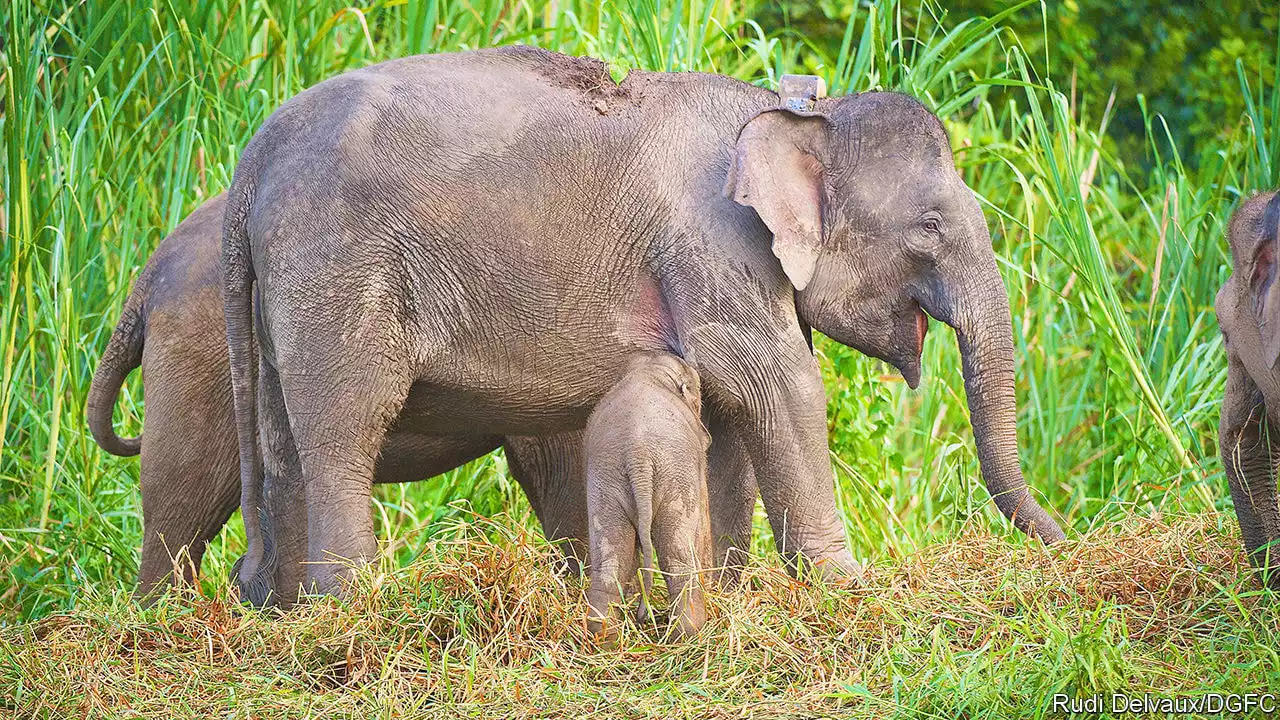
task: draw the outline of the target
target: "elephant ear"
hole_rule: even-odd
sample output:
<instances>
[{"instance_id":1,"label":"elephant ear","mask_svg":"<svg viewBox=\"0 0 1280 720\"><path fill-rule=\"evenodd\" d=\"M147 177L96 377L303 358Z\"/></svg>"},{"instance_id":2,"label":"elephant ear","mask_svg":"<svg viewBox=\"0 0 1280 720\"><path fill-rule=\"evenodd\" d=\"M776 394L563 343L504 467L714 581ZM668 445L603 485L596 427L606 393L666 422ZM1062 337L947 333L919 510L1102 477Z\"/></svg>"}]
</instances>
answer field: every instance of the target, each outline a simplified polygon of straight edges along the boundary
<instances>
[{"instance_id":1,"label":"elephant ear","mask_svg":"<svg viewBox=\"0 0 1280 720\"><path fill-rule=\"evenodd\" d=\"M1263 211L1261 238L1255 253L1250 279L1250 287L1254 310L1260 333L1265 362L1272 368L1280 357L1280 283L1276 283L1277 261L1280 257L1280 192L1276 192Z\"/></svg>"},{"instance_id":2,"label":"elephant ear","mask_svg":"<svg viewBox=\"0 0 1280 720\"><path fill-rule=\"evenodd\" d=\"M823 205L825 201L824 164L829 144L830 124L825 115L778 108L763 111L746 123L739 133L723 194L738 204L754 208L774 236L772 249L788 278L797 290L803 290L810 281L821 250Z\"/></svg>"}]
</instances>

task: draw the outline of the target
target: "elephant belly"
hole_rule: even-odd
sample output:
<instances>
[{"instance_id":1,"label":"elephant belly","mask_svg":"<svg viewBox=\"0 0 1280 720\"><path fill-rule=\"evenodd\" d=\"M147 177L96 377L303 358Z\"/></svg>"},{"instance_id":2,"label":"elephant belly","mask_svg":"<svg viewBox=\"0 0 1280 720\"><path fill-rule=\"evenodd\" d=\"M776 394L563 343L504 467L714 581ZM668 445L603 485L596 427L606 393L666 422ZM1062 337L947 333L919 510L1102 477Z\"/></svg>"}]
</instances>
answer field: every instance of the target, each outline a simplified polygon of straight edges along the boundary
<instances>
[{"instance_id":1,"label":"elephant belly","mask_svg":"<svg viewBox=\"0 0 1280 720\"><path fill-rule=\"evenodd\" d=\"M479 293L486 303L459 314L444 307L421 308L421 318L451 317L459 321L447 328L438 322L424 321L415 324L417 382L412 386L398 423L413 432L445 434L542 435L581 429L597 401L615 384L629 356L636 351L671 350L677 343L672 319L654 281L645 272L627 271L623 280L595 278L579 268L564 268L565 272L530 273L525 280L540 291L522 295L491 286ZM614 289L606 293L595 289L607 285Z\"/></svg>"},{"instance_id":2,"label":"elephant belly","mask_svg":"<svg viewBox=\"0 0 1280 720\"><path fill-rule=\"evenodd\" d=\"M410 482L438 475L484 455L501 446L502 438L491 435L443 435L406 432L398 422L384 440L375 473L375 482L380 483Z\"/></svg>"},{"instance_id":3,"label":"elephant belly","mask_svg":"<svg viewBox=\"0 0 1280 720\"><path fill-rule=\"evenodd\" d=\"M415 384L397 422L398 427L415 433L430 434L509 434L542 435L582 428L599 393L590 397L583 395L554 397L540 392L541 397L524 394L505 395L499 392L464 388L449 388L420 383Z\"/></svg>"},{"instance_id":4,"label":"elephant belly","mask_svg":"<svg viewBox=\"0 0 1280 720\"><path fill-rule=\"evenodd\" d=\"M435 372L413 384L396 426L415 433L513 435L545 435L582 428L599 398L616 382L628 354L639 347L626 346L583 348L571 355L557 350L554 346L525 347L514 342L511 347L459 363L449 363L443 371Z\"/></svg>"}]
</instances>

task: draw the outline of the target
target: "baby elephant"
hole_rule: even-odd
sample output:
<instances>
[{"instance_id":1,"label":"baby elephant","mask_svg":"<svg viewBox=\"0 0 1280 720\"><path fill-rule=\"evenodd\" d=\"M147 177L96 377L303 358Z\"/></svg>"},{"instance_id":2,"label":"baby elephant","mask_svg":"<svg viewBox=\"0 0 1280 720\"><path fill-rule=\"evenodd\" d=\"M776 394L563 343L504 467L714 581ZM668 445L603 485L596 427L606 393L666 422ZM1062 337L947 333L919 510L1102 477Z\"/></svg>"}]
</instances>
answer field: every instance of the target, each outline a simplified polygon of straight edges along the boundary
<instances>
[{"instance_id":1,"label":"baby elephant","mask_svg":"<svg viewBox=\"0 0 1280 720\"><path fill-rule=\"evenodd\" d=\"M705 623L705 607L697 573L709 567L712 554L706 478L706 454L711 440L701 421L700 381L696 371L678 357L664 352L638 353L630 359L620 380L600 401L587 422L584 440L587 458L588 520L590 551L589 630L607 639L615 635L624 588L632 587L640 565L645 569L644 586L650 587L655 550L670 594L671 635L677 637L693 634ZM642 598L639 614L643 620L648 611Z\"/></svg>"},{"instance_id":2,"label":"baby elephant","mask_svg":"<svg viewBox=\"0 0 1280 720\"><path fill-rule=\"evenodd\" d=\"M1220 450L1245 546L1269 586L1280 591L1280 504L1277 493L1276 467L1280 457L1280 372L1276 371L1280 353L1280 243L1280 193L1271 192L1248 199L1231 219L1228 233L1234 271L1217 296L1216 311L1228 357L1228 373L1219 429Z\"/></svg>"}]
</instances>

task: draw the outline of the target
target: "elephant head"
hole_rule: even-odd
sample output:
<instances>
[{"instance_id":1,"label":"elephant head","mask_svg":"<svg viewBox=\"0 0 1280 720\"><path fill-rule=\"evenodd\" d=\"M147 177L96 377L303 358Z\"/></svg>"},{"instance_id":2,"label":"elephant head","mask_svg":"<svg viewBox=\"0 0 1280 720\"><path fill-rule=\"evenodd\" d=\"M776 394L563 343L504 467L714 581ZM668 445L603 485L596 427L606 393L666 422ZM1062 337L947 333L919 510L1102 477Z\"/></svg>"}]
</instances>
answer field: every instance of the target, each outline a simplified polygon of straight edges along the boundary
<instances>
[{"instance_id":1,"label":"elephant head","mask_svg":"<svg viewBox=\"0 0 1280 720\"><path fill-rule=\"evenodd\" d=\"M818 101L811 112L794 107L763 110L744 125L737 138L725 195L754 209L773 234L772 249L797 292L797 310L804 321L834 339L895 366L913 389L919 382L921 352L929 315L952 327L957 334L971 419L982 473L997 506L1018 528L1051 544L1065 537L1057 524L1029 493L1020 468L1017 440L1012 327L1008 300L981 207L956 170L946 132L938 118L911 97L894 93L870 93Z\"/></svg>"},{"instance_id":2,"label":"elephant head","mask_svg":"<svg viewBox=\"0 0 1280 720\"><path fill-rule=\"evenodd\" d=\"M1280 283L1276 283L1280 253L1280 191L1266 195L1259 195L1245 202L1231 219L1228 235L1233 261L1233 276L1222 290L1242 313L1237 313L1219 312L1221 328L1229 339L1243 341L1246 346L1236 348L1252 374L1272 373L1280 356ZM1256 326L1247 332L1232 325L1246 322Z\"/></svg>"}]
</instances>

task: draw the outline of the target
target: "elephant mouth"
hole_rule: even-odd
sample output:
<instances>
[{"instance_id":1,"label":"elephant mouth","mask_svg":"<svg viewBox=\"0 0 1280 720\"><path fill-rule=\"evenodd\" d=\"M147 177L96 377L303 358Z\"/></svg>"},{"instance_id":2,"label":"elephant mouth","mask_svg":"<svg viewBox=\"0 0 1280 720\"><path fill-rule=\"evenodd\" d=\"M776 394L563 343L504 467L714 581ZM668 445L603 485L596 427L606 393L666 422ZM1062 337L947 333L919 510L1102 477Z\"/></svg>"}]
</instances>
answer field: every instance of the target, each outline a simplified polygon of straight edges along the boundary
<instances>
[{"instance_id":1,"label":"elephant mouth","mask_svg":"<svg viewBox=\"0 0 1280 720\"><path fill-rule=\"evenodd\" d=\"M872 308L877 311L860 315L853 311L848 312L852 321L827 325L814 323L813 327L835 340L868 356L884 361L897 370L912 390L917 389L921 379L923 344L928 331L929 317L916 299L908 297L895 304L889 312L881 314L881 307Z\"/></svg>"},{"instance_id":2,"label":"elephant mouth","mask_svg":"<svg viewBox=\"0 0 1280 720\"><path fill-rule=\"evenodd\" d=\"M926 335L928 331L928 318L926 314L920 306L916 303L916 335L917 339L916 350L917 361L921 358L923 351L923 346Z\"/></svg>"},{"instance_id":3,"label":"elephant mouth","mask_svg":"<svg viewBox=\"0 0 1280 720\"><path fill-rule=\"evenodd\" d=\"M903 316L894 334L898 340L894 343L897 349L895 361L893 362L910 388L914 390L919 386L922 362L923 345L928 329L928 317L917 302L912 301L907 311Z\"/></svg>"}]
</instances>

